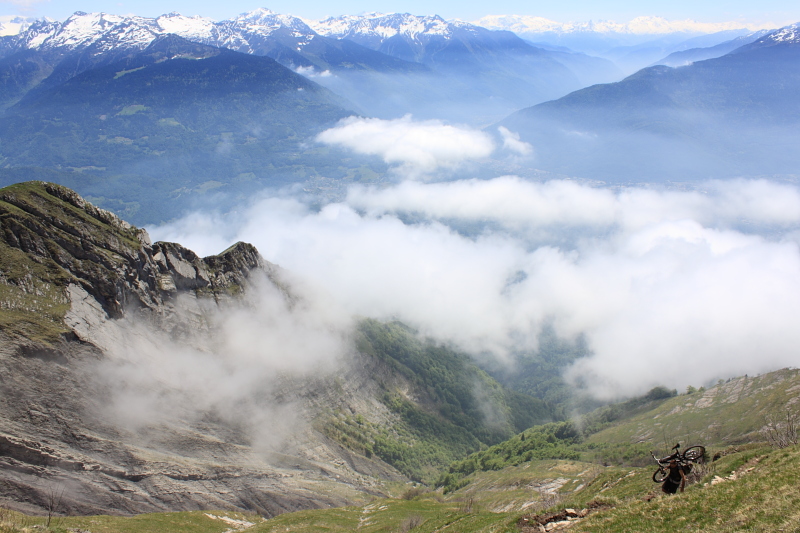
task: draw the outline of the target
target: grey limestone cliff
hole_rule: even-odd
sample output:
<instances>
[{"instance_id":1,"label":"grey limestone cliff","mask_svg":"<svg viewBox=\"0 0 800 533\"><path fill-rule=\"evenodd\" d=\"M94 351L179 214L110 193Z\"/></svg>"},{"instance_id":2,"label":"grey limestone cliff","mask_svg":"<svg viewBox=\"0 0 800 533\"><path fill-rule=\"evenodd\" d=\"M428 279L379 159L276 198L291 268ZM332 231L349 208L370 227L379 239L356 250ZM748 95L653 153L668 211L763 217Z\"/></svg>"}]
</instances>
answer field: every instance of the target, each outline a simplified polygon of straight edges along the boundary
<instances>
[{"instance_id":1,"label":"grey limestone cliff","mask_svg":"<svg viewBox=\"0 0 800 533\"><path fill-rule=\"evenodd\" d=\"M292 300L279 268L263 259L252 245L239 242L218 255L202 258L178 243L150 242L147 233L92 205L70 190L51 183L27 182L0 190L0 503L31 513L44 512L53 489L64 492L61 513L124 513L211 508L251 509L268 516L291 510L347 504L382 492L380 479L403 479L385 463L353 454L317 430L312 422L320 411L347 396L363 398L358 389L372 386L364 371L341 370L339 380L348 385L333 399L324 380L294 380L289 376L264 375L264 386L252 385L255 399L247 398L247 413L256 413L262 434L276 421L270 415L278 397L300 422L280 441L264 447L239 412L233 417L212 407L190 405L192 398L181 398L176 386L151 377L156 394L178 398L169 417L124 424L108 407L113 403L127 412L144 412L143 399L126 392L126 375L137 370L123 361L111 366L116 352L139 349L136 341L162 347L154 357L177 358L187 339L194 339L200 357L208 350L201 344L214 342L213 320L219 309L247 306L245 296L251 287L268 286L277 296ZM143 377L136 386L151 388ZM224 399L226 392L208 390Z\"/></svg>"}]
</instances>

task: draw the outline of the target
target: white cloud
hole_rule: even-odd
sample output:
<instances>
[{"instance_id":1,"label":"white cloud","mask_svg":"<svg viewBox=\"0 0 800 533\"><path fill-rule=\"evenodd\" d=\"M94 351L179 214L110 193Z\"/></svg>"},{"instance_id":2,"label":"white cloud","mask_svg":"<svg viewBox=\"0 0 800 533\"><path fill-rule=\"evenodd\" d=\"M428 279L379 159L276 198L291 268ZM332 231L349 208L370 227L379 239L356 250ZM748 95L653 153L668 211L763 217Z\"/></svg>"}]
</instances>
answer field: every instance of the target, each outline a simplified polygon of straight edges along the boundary
<instances>
[{"instance_id":1,"label":"white cloud","mask_svg":"<svg viewBox=\"0 0 800 533\"><path fill-rule=\"evenodd\" d=\"M242 306L216 307L210 302L188 297L179 298L163 321L167 326L163 331L153 326L160 321L147 319L143 324L133 314L121 321L108 321L97 328L110 328L103 347L108 356L95 367L96 389L109 392L102 412L135 433L167 422L177 427L201 424L204 418L211 416L243 431L250 444L261 450L281 449L285 438L304 428L303 407L296 378L324 378L337 370L349 350L350 317L316 295L309 296L302 281L289 278L281 280L292 284L293 298L290 302L277 287L266 279L254 278Z\"/></svg>"},{"instance_id":2,"label":"white cloud","mask_svg":"<svg viewBox=\"0 0 800 533\"><path fill-rule=\"evenodd\" d=\"M499 126L498 130L503 139L503 144L504 148L523 156L530 155L533 153L533 148L530 144L520 140L520 137L518 133L512 132L503 126Z\"/></svg>"},{"instance_id":3,"label":"white cloud","mask_svg":"<svg viewBox=\"0 0 800 533\"><path fill-rule=\"evenodd\" d=\"M575 181L557 180L536 183L511 175L488 180L463 180L430 184L405 182L391 188L378 189L355 186L350 189L347 199L348 204L373 214L409 212L420 213L429 218L493 221L510 229L524 229L540 233L545 229L562 233L564 228L581 228L585 231L607 231L614 226L627 231L662 221L697 220L703 224L724 228L745 224L765 226L795 226L800 224L800 193L797 188L762 180L712 181L704 184L703 191L669 191L639 188L626 188L615 192L610 189L583 185Z\"/></svg>"},{"instance_id":4,"label":"white cloud","mask_svg":"<svg viewBox=\"0 0 800 533\"><path fill-rule=\"evenodd\" d=\"M564 338L584 334L593 355L578 362L569 375L584 377L597 396L640 393L658 384L681 388L718 378L796 365L800 331L793 323L800 314L800 257L796 236L800 227L800 192L796 187L763 181L710 182L700 191L663 191L638 188L615 190L591 187L568 181L534 183L510 176L486 181L470 180L431 184L408 182L383 190L353 188L344 203L332 203L317 212L294 200L270 198L258 202L228 234L255 244L264 256L319 286L349 314L403 320L427 334L476 354L488 351L502 358L513 349L534 349L541 326L550 322ZM200 239L186 235L191 225L175 225L154 230L154 235L184 243L216 238L204 231ZM480 229L466 235L455 230L460 220ZM416 213L415 223L403 222L400 213Z\"/></svg>"},{"instance_id":5,"label":"white cloud","mask_svg":"<svg viewBox=\"0 0 800 533\"><path fill-rule=\"evenodd\" d=\"M407 177L417 178L442 168L451 169L466 161L486 158L494 151L494 144L488 135L480 131L448 125L436 120L415 121L408 115L400 119L388 120L369 118L350 117L341 121L337 126L323 132L317 136L317 141L325 144L341 146L360 154L380 156L387 164L397 165L396 169Z\"/></svg>"},{"instance_id":6,"label":"white cloud","mask_svg":"<svg viewBox=\"0 0 800 533\"><path fill-rule=\"evenodd\" d=\"M528 181L514 176L506 176L489 180L463 180L430 184L405 182L388 189L373 189L361 187L351 187L347 200L350 205L377 214L385 212L395 213L404 211L420 213L435 219L454 218L469 220L473 219L498 222L512 228L528 227L540 229L545 226L607 226L614 223L617 217L618 201L613 192L607 189L586 187L572 181L556 180L541 183Z\"/></svg>"},{"instance_id":7,"label":"white cloud","mask_svg":"<svg viewBox=\"0 0 800 533\"><path fill-rule=\"evenodd\" d=\"M298 74L312 79L320 77L331 77L332 73L328 70L326 70L319 72L312 66L298 66L293 70Z\"/></svg>"},{"instance_id":8,"label":"white cloud","mask_svg":"<svg viewBox=\"0 0 800 533\"><path fill-rule=\"evenodd\" d=\"M559 33L568 33L592 31L602 33L613 33L643 35L657 35L678 32L709 33L740 29L747 29L751 30L776 28L792 22L780 23L771 22L761 23L734 21L712 22L699 22L691 19L681 20L669 20L655 16L643 16L637 17L626 23L605 20L584 22L576 21L563 23L550 20L542 17L525 15L487 15L473 23L489 29L502 30L509 30L519 34L530 34L554 32Z\"/></svg>"}]
</instances>

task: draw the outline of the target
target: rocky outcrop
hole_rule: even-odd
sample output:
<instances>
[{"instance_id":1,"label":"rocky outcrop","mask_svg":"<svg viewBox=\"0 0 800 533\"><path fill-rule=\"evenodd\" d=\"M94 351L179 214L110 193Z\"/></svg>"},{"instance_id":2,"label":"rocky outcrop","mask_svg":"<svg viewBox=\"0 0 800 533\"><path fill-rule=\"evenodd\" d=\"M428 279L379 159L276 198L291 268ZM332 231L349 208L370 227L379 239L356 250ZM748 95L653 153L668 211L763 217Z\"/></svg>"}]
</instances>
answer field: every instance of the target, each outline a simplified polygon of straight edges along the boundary
<instances>
[{"instance_id":1,"label":"rocky outcrop","mask_svg":"<svg viewBox=\"0 0 800 533\"><path fill-rule=\"evenodd\" d=\"M109 416L105 407L115 382L99 380L94 370L106 355L91 344L65 341L48 349L61 357L57 360L44 353L20 352L17 345L0 332L0 505L37 515L48 511L48 498L53 492L64 493L56 514L115 514L204 509L247 509L268 517L294 510L347 505L385 494L381 480L405 480L381 461L358 456L315 431L312 424L302 425L284 447L266 450L252 444L247 429L210 414L198 422L186 419L131 428ZM345 401L340 394L335 400L327 395L325 382L294 383L280 393L299 405L308 397L329 407L336 401ZM365 377L358 371L341 377L358 397ZM314 417L314 411L300 406L294 412L299 418ZM133 402L129 409L140 408Z\"/></svg>"},{"instance_id":2,"label":"rocky outcrop","mask_svg":"<svg viewBox=\"0 0 800 533\"><path fill-rule=\"evenodd\" d=\"M354 454L315 429L315 416L339 402L377 395L363 391L375 385L361 365L345 367L336 378L348 386L330 397L330 383L322 379L293 381L283 377L256 389L266 407L276 397L291 408L297 426L285 442L267 449L255 445L250 432L237 418L227 418L209 409L184 418L179 410L163 420L132 426L122 422L107 409L125 373L135 371L123 364L109 371L112 349L137 335L176 343L156 354L168 360L186 339L214 340L209 321L220 310L246 305L248 288L262 283L271 284L273 293L293 301L277 267L264 260L252 245L239 242L216 256L201 258L178 243L150 242L147 233L96 207L65 187L43 182L28 182L0 189L0 497L0 504L33 513L45 513L52 491L63 493L59 513L125 513L201 509L250 509L269 516L288 511L353 503L383 492L381 479L405 479L385 463ZM132 412L142 411L142 399L134 395L121 407ZM286 423L263 415L258 424ZM160 393L174 393L167 385ZM270 434L270 427L257 429Z\"/></svg>"},{"instance_id":3,"label":"rocky outcrop","mask_svg":"<svg viewBox=\"0 0 800 533\"><path fill-rule=\"evenodd\" d=\"M93 206L71 190L59 185L43 182L28 182L0 189L1 249L8 254L19 252L15 265L0 265L0 280L26 295L36 294L44 286L59 294L48 295L61 301L98 307L110 319L120 318L129 313L144 312L156 315L163 314L166 306L178 293L193 292L196 296L212 298L217 301L241 293L253 272L259 272L276 281L277 268L263 259L252 245L239 242L215 257L200 258L192 251L176 243L159 242L152 244L146 231L133 227L109 212ZM48 318L57 331L63 315ZM14 310L13 302L7 302L3 307ZM86 294L97 303L86 303Z\"/></svg>"}]
</instances>

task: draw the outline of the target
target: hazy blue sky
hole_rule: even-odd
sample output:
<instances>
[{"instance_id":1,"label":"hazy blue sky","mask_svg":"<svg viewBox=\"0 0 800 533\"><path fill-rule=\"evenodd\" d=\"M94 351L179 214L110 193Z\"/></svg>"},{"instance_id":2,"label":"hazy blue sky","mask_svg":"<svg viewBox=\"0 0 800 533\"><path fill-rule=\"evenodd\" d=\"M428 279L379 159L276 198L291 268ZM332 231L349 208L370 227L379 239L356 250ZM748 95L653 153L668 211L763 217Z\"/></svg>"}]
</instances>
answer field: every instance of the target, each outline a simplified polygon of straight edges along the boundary
<instances>
[{"instance_id":1,"label":"hazy blue sky","mask_svg":"<svg viewBox=\"0 0 800 533\"><path fill-rule=\"evenodd\" d=\"M220 20L260 7L266 7L274 11L309 18L322 18L329 15L356 14L370 11L391 12L408 12L419 15L438 14L446 18L473 20L489 14L513 14L542 16L560 22L604 19L625 22L640 15L655 15L670 19L693 19L705 22L739 21L788 23L800 21L800 3L796 0L730 0L725 2L694 0L658 0L646 2L629 0L608 0L601 2L590 0L535 1L525 0L495 0L491 2L466 2L451 0L340 0L336 2L317 0L236 0L224 2L177 0L0 0L3 4L0 14L11 15L46 16L56 19L64 19L75 11L101 11L117 14L134 14L153 16L173 11L188 15L201 15Z\"/></svg>"}]
</instances>

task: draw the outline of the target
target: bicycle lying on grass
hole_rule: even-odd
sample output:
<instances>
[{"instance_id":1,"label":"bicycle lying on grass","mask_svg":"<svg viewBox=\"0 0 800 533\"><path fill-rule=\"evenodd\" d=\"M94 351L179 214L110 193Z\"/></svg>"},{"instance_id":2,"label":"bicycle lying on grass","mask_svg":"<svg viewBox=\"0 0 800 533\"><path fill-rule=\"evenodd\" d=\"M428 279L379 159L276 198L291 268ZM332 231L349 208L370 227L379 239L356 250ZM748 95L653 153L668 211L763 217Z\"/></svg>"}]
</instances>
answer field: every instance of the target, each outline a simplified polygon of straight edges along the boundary
<instances>
[{"instance_id":1,"label":"bicycle lying on grass","mask_svg":"<svg viewBox=\"0 0 800 533\"><path fill-rule=\"evenodd\" d=\"M667 477L669 473L668 464L673 460L677 461L687 475L691 471L692 463L702 463L705 457L705 448L702 446L691 446L681 453L680 450L680 444L678 443L672 449L674 453L666 457L659 459L651 451L651 455L658 465L658 469L654 473L652 477L653 481L657 483L662 483Z\"/></svg>"}]
</instances>

